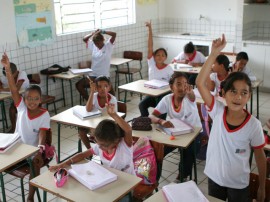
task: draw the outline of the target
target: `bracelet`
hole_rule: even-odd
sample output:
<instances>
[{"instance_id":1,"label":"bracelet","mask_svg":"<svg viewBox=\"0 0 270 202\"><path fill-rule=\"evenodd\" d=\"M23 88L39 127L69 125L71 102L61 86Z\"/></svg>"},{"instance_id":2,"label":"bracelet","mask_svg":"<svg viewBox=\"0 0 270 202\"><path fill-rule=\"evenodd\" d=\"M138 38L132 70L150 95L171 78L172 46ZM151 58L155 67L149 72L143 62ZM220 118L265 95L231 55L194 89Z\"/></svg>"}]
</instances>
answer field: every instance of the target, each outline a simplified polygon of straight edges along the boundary
<instances>
[{"instance_id":1,"label":"bracelet","mask_svg":"<svg viewBox=\"0 0 270 202\"><path fill-rule=\"evenodd\" d=\"M43 151L45 151L45 145L38 145L38 148L42 148Z\"/></svg>"}]
</instances>

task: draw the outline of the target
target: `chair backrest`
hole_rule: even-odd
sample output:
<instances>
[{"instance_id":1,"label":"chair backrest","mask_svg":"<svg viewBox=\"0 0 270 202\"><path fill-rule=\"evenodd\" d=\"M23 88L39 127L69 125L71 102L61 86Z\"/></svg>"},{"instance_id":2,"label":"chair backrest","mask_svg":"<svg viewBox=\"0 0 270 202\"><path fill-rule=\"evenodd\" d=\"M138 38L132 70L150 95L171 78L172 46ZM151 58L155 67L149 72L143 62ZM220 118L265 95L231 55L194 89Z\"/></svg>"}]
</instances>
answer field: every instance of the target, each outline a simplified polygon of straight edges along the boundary
<instances>
[{"instance_id":1,"label":"chair backrest","mask_svg":"<svg viewBox=\"0 0 270 202\"><path fill-rule=\"evenodd\" d=\"M39 73L35 73L33 74L28 74L27 76L29 80L30 84L40 84L41 82L40 76Z\"/></svg>"},{"instance_id":2,"label":"chair backrest","mask_svg":"<svg viewBox=\"0 0 270 202\"><path fill-rule=\"evenodd\" d=\"M90 60L88 61L83 61L78 63L78 68L80 69L91 68L91 61Z\"/></svg>"},{"instance_id":3,"label":"chair backrest","mask_svg":"<svg viewBox=\"0 0 270 202\"><path fill-rule=\"evenodd\" d=\"M119 101L117 101L117 104L118 112L125 113L125 116L124 114L123 119L125 119L127 111L127 107L126 103Z\"/></svg>"},{"instance_id":4,"label":"chair backrest","mask_svg":"<svg viewBox=\"0 0 270 202\"><path fill-rule=\"evenodd\" d=\"M143 53L138 51L124 51L124 58L136 60L142 61L143 55Z\"/></svg>"}]
</instances>

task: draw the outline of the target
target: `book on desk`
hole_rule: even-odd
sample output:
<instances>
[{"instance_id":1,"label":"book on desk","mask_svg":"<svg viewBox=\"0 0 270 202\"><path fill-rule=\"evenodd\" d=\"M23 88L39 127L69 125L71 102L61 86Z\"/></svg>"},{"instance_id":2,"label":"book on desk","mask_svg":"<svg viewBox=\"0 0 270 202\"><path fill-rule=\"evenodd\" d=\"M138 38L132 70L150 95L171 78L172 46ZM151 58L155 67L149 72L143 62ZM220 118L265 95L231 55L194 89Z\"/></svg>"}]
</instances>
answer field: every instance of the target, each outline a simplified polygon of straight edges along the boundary
<instances>
[{"instance_id":1,"label":"book on desk","mask_svg":"<svg viewBox=\"0 0 270 202\"><path fill-rule=\"evenodd\" d=\"M169 83L166 81L154 79L153 80L147 81L144 83L144 87L146 87L156 89L160 89L165 88L169 86Z\"/></svg>"},{"instance_id":2,"label":"book on desk","mask_svg":"<svg viewBox=\"0 0 270 202\"><path fill-rule=\"evenodd\" d=\"M16 143L20 141L20 137L18 133L0 133L0 153L4 153L14 146Z\"/></svg>"},{"instance_id":3,"label":"book on desk","mask_svg":"<svg viewBox=\"0 0 270 202\"><path fill-rule=\"evenodd\" d=\"M78 117L83 120L88 119L94 117L101 116L102 114L102 112L101 111L97 109L93 109L93 110L89 112L86 110L86 106L81 106L77 105L72 108L73 110L73 114L77 116Z\"/></svg>"},{"instance_id":4,"label":"book on desk","mask_svg":"<svg viewBox=\"0 0 270 202\"><path fill-rule=\"evenodd\" d=\"M159 126L166 134L175 136L185 134L190 133L194 131L194 128L190 125L179 119L174 119L176 118L168 120L169 121L175 126L172 128L166 128L162 126Z\"/></svg>"},{"instance_id":5,"label":"book on desk","mask_svg":"<svg viewBox=\"0 0 270 202\"><path fill-rule=\"evenodd\" d=\"M164 195L168 202L209 202L207 198L205 197L197 186L195 182L191 180L191 181L186 182L177 184L169 184L162 187L162 192L163 190Z\"/></svg>"},{"instance_id":6,"label":"book on desk","mask_svg":"<svg viewBox=\"0 0 270 202\"><path fill-rule=\"evenodd\" d=\"M89 68L86 68L82 69L69 69L69 71L73 74L77 75L78 74L87 74L92 72L93 70Z\"/></svg>"},{"instance_id":7,"label":"book on desk","mask_svg":"<svg viewBox=\"0 0 270 202\"><path fill-rule=\"evenodd\" d=\"M69 170L69 174L77 180L82 184L91 190L94 190L106 185L116 180L117 180L117 175L113 173L107 169L93 161L89 161L88 163L71 165L72 168Z\"/></svg>"}]
</instances>

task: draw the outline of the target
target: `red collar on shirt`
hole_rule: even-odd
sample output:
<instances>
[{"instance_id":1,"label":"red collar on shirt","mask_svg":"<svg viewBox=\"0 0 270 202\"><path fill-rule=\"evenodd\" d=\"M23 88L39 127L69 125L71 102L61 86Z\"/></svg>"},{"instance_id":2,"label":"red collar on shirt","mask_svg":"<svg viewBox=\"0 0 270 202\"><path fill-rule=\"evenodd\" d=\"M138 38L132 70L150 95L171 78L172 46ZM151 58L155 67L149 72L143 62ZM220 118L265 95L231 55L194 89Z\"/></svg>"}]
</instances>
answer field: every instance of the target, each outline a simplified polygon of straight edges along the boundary
<instances>
[{"instance_id":1,"label":"red collar on shirt","mask_svg":"<svg viewBox=\"0 0 270 202\"><path fill-rule=\"evenodd\" d=\"M104 158L110 161L112 160L115 155L116 151L117 148L115 148L114 152L112 154L108 154L108 153L102 150Z\"/></svg>"},{"instance_id":2,"label":"red collar on shirt","mask_svg":"<svg viewBox=\"0 0 270 202\"><path fill-rule=\"evenodd\" d=\"M101 108L104 108L105 106L105 104L102 106L100 102L100 97L101 96L97 95L98 103ZM110 102L111 98L111 96L108 92L108 102Z\"/></svg>"},{"instance_id":3,"label":"red collar on shirt","mask_svg":"<svg viewBox=\"0 0 270 202\"><path fill-rule=\"evenodd\" d=\"M197 52L196 50L195 50L192 56L192 57L189 58L190 63L192 61L193 61L196 56Z\"/></svg>"},{"instance_id":4,"label":"red collar on shirt","mask_svg":"<svg viewBox=\"0 0 270 202\"><path fill-rule=\"evenodd\" d=\"M180 103L179 108L180 109L176 109L175 107L174 100L174 95L172 95L172 106L175 112L179 113L181 111L182 103L183 102Z\"/></svg>"},{"instance_id":5,"label":"red collar on shirt","mask_svg":"<svg viewBox=\"0 0 270 202\"><path fill-rule=\"evenodd\" d=\"M27 110L27 114L29 119L32 120L37 118L41 116L45 113L47 112L47 110L43 108L40 107L39 110L40 108L41 112L35 116L31 117L28 108Z\"/></svg>"}]
</instances>

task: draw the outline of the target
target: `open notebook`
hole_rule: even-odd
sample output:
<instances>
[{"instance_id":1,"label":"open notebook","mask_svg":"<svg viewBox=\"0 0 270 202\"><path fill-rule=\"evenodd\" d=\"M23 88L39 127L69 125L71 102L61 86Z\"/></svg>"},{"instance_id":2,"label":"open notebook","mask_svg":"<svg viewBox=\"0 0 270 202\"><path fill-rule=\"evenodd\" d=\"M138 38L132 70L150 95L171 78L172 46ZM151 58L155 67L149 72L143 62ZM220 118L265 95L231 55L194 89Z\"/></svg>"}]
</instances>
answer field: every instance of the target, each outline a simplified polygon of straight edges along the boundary
<instances>
[{"instance_id":1,"label":"open notebook","mask_svg":"<svg viewBox=\"0 0 270 202\"><path fill-rule=\"evenodd\" d=\"M3 153L7 151L19 141L20 141L20 137L18 133L11 134L9 133L0 133L0 153Z\"/></svg>"},{"instance_id":2,"label":"open notebook","mask_svg":"<svg viewBox=\"0 0 270 202\"><path fill-rule=\"evenodd\" d=\"M94 70L87 68L83 69L69 69L69 71L73 74L85 74L90 73Z\"/></svg>"},{"instance_id":3,"label":"open notebook","mask_svg":"<svg viewBox=\"0 0 270 202\"><path fill-rule=\"evenodd\" d=\"M73 114L80 118L81 119L86 120L84 119L88 119L94 117L101 116L102 114L102 112L101 111L97 109L93 109L91 112L87 112L86 109L86 107L85 106L81 106L77 105L72 108L73 112Z\"/></svg>"},{"instance_id":4,"label":"open notebook","mask_svg":"<svg viewBox=\"0 0 270 202\"><path fill-rule=\"evenodd\" d=\"M167 81L152 79L154 80L147 81L144 83L144 87L152 88L156 89L165 88L169 86L169 83Z\"/></svg>"},{"instance_id":5,"label":"open notebook","mask_svg":"<svg viewBox=\"0 0 270 202\"><path fill-rule=\"evenodd\" d=\"M72 169L69 170L69 174L85 186L91 190L94 190L114 181L117 180L117 175L108 170L102 166L92 161L83 164L79 164L71 165Z\"/></svg>"},{"instance_id":6,"label":"open notebook","mask_svg":"<svg viewBox=\"0 0 270 202\"><path fill-rule=\"evenodd\" d=\"M188 124L183 121L179 119L172 119L168 120L174 125L174 128L166 128L162 126L159 127L166 133L166 134L176 136L178 135L190 133L194 131L194 128Z\"/></svg>"},{"instance_id":7,"label":"open notebook","mask_svg":"<svg viewBox=\"0 0 270 202\"><path fill-rule=\"evenodd\" d=\"M162 187L162 190L168 202L209 202L207 198L205 197L197 186L194 181L190 181L186 182L177 184L172 184L166 185Z\"/></svg>"}]
</instances>

